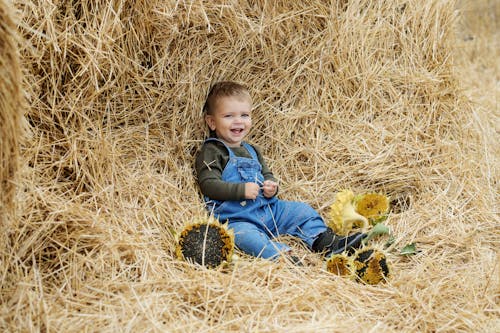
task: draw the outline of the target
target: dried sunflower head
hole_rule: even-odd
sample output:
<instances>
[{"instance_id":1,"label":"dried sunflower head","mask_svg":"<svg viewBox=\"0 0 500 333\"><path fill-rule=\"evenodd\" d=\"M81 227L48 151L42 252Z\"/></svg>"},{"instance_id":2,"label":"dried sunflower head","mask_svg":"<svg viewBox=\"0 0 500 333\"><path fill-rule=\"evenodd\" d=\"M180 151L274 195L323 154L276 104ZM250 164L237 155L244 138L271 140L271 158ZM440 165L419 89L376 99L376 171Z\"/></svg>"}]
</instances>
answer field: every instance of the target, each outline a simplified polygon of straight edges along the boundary
<instances>
[{"instance_id":1,"label":"dried sunflower head","mask_svg":"<svg viewBox=\"0 0 500 333\"><path fill-rule=\"evenodd\" d=\"M334 203L330 207L328 226L334 230L337 234L346 235L355 227L365 228L368 226L368 222L367 218L357 213L353 204L354 196L353 192L350 190L344 190L337 193Z\"/></svg>"},{"instance_id":2,"label":"dried sunflower head","mask_svg":"<svg viewBox=\"0 0 500 333\"><path fill-rule=\"evenodd\" d=\"M340 276L351 277L353 276L354 268L352 260L344 254L336 254L329 257L326 262L326 267L327 271L333 274Z\"/></svg>"},{"instance_id":3,"label":"dried sunflower head","mask_svg":"<svg viewBox=\"0 0 500 333\"><path fill-rule=\"evenodd\" d=\"M357 279L363 281L368 284L374 285L387 280L390 276L390 271L386 256L382 251L370 247L366 247L356 252L354 256L353 263Z\"/></svg>"},{"instance_id":4,"label":"dried sunflower head","mask_svg":"<svg viewBox=\"0 0 500 333\"><path fill-rule=\"evenodd\" d=\"M177 257L182 260L186 260L195 263L208 267L213 268L218 266L224 262L230 262L234 248L234 236L233 232L216 220L211 218L200 219L186 225L179 235L176 248Z\"/></svg>"},{"instance_id":5,"label":"dried sunflower head","mask_svg":"<svg viewBox=\"0 0 500 333\"><path fill-rule=\"evenodd\" d=\"M386 219L389 211L390 204L389 199L386 195L375 193L369 193L356 196L354 200L355 206L356 211L361 215L368 219L372 225L382 222Z\"/></svg>"}]
</instances>

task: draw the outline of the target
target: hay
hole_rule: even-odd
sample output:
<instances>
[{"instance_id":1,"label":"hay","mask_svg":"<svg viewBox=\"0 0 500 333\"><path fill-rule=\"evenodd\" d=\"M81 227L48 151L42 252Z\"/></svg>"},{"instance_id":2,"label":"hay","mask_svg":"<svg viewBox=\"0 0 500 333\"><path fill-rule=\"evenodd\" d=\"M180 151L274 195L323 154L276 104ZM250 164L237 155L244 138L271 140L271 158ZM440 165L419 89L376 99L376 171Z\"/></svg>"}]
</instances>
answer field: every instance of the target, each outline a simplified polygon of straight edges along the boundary
<instances>
[{"instance_id":1,"label":"hay","mask_svg":"<svg viewBox=\"0 0 500 333\"><path fill-rule=\"evenodd\" d=\"M1 0L0 5L0 136L1 140L0 149L0 186L1 190L0 197L0 229L2 236L4 233L3 227L9 226L10 220L13 216L15 212L14 197L15 193L15 175L18 168L19 145L19 141L21 134L22 101L21 84L22 80L19 59L18 40L18 33L13 19L12 8Z\"/></svg>"},{"instance_id":2,"label":"hay","mask_svg":"<svg viewBox=\"0 0 500 333\"><path fill-rule=\"evenodd\" d=\"M10 249L10 239L9 235L16 234L17 224L17 205L15 200L17 176L19 165L20 142L23 132L21 128L22 115L25 107L22 94L22 79L19 55L19 45L20 41L11 4L0 0L0 276L5 276L10 266L9 257L7 253Z\"/></svg>"},{"instance_id":3,"label":"hay","mask_svg":"<svg viewBox=\"0 0 500 333\"><path fill-rule=\"evenodd\" d=\"M8 235L8 246L1 260L0 329L7 331L169 331L173 332L242 331L333 332L338 331L497 331L499 326L498 209L498 154L494 107L495 78L488 78L488 94L467 74L484 75L482 46L499 36L492 21L470 42L462 40L470 34L458 29L454 2L434 0L418 1L258 1L254 2L150 1L44 1L15 3L22 38L21 61L26 73L23 85L30 104L27 114L31 135L23 145L16 198L20 211L15 229ZM261 147L281 185L281 198L308 201L325 217L337 191L345 187L357 192L387 193L399 209L384 222L391 227L396 241L387 249L392 275L387 283L373 287L326 273L322 259L299 245L293 247L308 265L304 267L253 259L243 255L230 266L209 271L175 259L175 232L204 211L193 173L193 155L207 133L201 117L201 108L210 85L221 78L247 83L255 100L254 127L250 140ZM476 7L498 16L498 5L493 2L468 2L467 15ZM414 256L398 256L398 249L414 241L421 252ZM498 57L488 56L490 64L498 68Z\"/></svg>"}]
</instances>

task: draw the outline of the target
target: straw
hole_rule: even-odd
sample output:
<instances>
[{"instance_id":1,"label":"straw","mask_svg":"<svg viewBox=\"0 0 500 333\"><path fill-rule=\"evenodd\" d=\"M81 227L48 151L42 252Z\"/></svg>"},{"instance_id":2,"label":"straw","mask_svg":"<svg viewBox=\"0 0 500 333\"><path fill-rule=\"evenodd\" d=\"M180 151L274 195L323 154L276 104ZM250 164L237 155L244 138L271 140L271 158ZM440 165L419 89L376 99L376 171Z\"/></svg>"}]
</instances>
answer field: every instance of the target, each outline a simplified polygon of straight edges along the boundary
<instances>
[{"instance_id":1,"label":"straw","mask_svg":"<svg viewBox=\"0 0 500 333\"><path fill-rule=\"evenodd\" d=\"M0 131L1 138L0 153L0 182L1 186L0 209L0 226L7 226L8 222L15 210L14 201L15 185L15 178L18 167L19 148L21 132L22 102L20 57L19 54L19 39L14 20L11 7L2 1L0 4L0 16L1 20L0 27Z\"/></svg>"},{"instance_id":2,"label":"straw","mask_svg":"<svg viewBox=\"0 0 500 333\"><path fill-rule=\"evenodd\" d=\"M0 331L113 332L119 331L170 332L473 332L496 332L500 326L499 314L498 124L498 100L499 38L496 23L500 10L496 1L384 0L322 1L62 1L56 0L0 2L0 42L18 34L21 40L1 47L2 183L14 168L10 156L20 156L13 187L4 192L2 202L15 202L17 215L4 239L1 256ZM386 251L392 274L386 283L370 286L326 272L324 259L293 239L283 238L306 265L299 268L286 261L273 262L250 257L238 251L232 263L211 270L176 259L175 238L185 224L206 214L193 170L194 155L208 132L200 112L210 86L218 80L235 80L249 85L254 102L253 125L249 141L261 149L280 184L279 198L309 202L325 218L337 192L346 188L358 193L386 193L397 206L385 222L395 239ZM30 133L21 141L15 112L19 94L26 96L29 105L24 111ZM20 92L4 82L18 78L15 62L22 66L23 80ZM402 257L399 250L414 242L418 253ZM388 238L381 237L369 242L382 249Z\"/></svg>"}]
</instances>

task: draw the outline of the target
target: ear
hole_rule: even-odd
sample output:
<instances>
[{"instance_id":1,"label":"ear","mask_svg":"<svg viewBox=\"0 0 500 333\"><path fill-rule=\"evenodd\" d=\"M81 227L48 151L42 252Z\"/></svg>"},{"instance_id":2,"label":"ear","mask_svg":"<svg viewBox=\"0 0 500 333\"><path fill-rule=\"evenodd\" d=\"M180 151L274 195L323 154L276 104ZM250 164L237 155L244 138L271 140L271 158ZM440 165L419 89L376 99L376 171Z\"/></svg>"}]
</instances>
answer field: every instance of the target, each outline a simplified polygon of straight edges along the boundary
<instances>
[{"instance_id":1,"label":"ear","mask_svg":"<svg viewBox=\"0 0 500 333\"><path fill-rule=\"evenodd\" d=\"M216 128L214 116L212 115L207 115L209 114L205 115L205 121L210 129L210 130L215 131Z\"/></svg>"}]
</instances>

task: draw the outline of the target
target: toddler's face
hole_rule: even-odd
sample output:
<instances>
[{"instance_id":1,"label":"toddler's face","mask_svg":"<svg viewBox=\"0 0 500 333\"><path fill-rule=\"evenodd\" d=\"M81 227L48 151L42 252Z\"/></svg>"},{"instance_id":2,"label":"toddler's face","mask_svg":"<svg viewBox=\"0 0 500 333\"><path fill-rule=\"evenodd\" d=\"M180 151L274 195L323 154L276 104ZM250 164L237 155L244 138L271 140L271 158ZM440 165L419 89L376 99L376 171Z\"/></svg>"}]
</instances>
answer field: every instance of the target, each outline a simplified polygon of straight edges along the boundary
<instances>
[{"instance_id":1,"label":"toddler's face","mask_svg":"<svg viewBox=\"0 0 500 333\"><path fill-rule=\"evenodd\" d=\"M215 109L212 115L206 115L205 119L209 128L215 132L218 138L226 143L230 147L239 147L244 138L248 133L252 125L251 116L251 110L252 106L250 100L246 98L236 97L229 96L231 97L222 97L216 102Z\"/></svg>"}]
</instances>

